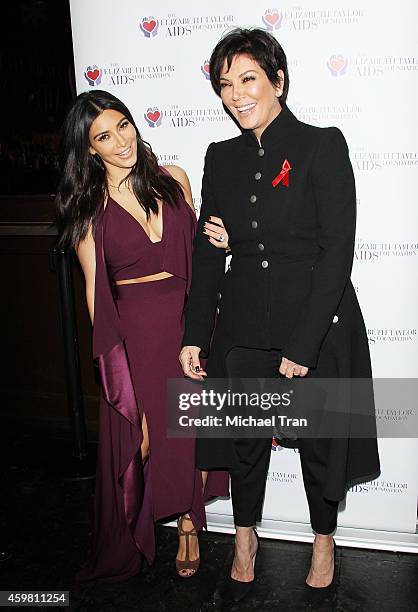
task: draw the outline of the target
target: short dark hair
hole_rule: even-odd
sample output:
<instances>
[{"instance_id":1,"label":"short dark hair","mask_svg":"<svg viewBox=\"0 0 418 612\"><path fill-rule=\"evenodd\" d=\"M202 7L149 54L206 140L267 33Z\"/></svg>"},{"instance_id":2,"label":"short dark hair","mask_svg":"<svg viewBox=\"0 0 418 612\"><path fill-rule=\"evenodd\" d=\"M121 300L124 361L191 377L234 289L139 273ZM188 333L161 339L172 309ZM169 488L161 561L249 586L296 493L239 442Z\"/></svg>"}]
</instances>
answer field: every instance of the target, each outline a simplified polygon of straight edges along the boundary
<instances>
[{"instance_id":1,"label":"short dark hair","mask_svg":"<svg viewBox=\"0 0 418 612\"><path fill-rule=\"evenodd\" d=\"M246 29L242 28L237 28L226 34L218 43L213 50L210 60L210 77L212 86L217 95L221 96L220 77L225 60L229 69L234 57L238 55L247 55L254 59L264 71L269 80L273 85L277 85L279 81L277 71L282 70L284 74L284 85L282 95L278 98L282 103L286 102L289 85L289 80L286 55L278 41L268 32L259 28Z\"/></svg>"}]
</instances>

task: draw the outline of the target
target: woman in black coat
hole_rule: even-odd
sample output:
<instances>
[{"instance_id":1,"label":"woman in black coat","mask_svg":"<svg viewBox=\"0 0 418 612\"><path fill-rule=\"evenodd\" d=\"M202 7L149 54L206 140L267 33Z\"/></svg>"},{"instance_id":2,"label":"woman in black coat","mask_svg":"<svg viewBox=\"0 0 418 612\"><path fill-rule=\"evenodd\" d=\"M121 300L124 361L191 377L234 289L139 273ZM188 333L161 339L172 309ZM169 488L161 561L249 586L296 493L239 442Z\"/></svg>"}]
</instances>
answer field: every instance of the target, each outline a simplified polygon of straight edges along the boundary
<instances>
[{"instance_id":1,"label":"woman in black coat","mask_svg":"<svg viewBox=\"0 0 418 612\"><path fill-rule=\"evenodd\" d=\"M345 139L338 128L319 128L299 122L285 104L289 85L286 56L275 38L263 30L236 30L226 35L214 49L210 62L211 85L243 132L238 137L210 145L206 155L199 226L194 249L192 286L186 310L185 333L180 357L185 375L201 381L207 373L201 369L199 358L209 356L207 371L210 377L317 376L327 378L372 378L366 330L350 277L354 248L356 205L354 179ZM332 535L336 527L338 503L344 497L348 482L377 475L379 467L376 438L350 439L301 439L298 443L314 538L312 564L306 583L313 587L327 587L333 579L334 547ZM237 533L235 555L231 576L236 600L247 592L253 580L257 541L253 527L260 520L272 439L202 439L198 441L198 466L205 469L229 468L234 516ZM210 241L223 240L222 227L217 234L205 225L214 215L222 218L228 234L232 257L230 270L225 274L225 252L211 247ZM374 415L373 394L369 398L369 413ZM214 332L215 310L219 311Z\"/></svg>"}]
</instances>

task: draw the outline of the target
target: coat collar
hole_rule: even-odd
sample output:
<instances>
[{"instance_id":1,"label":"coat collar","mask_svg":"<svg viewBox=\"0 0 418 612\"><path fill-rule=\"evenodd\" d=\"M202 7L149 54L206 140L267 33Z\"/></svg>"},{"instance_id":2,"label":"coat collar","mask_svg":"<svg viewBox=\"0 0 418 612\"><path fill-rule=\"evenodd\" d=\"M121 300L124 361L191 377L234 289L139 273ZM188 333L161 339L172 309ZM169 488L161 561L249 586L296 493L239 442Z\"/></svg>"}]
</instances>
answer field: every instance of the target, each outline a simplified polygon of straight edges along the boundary
<instances>
[{"instance_id":1,"label":"coat collar","mask_svg":"<svg viewBox=\"0 0 418 612\"><path fill-rule=\"evenodd\" d=\"M267 149L281 141L284 134L294 127L298 120L289 109L286 104L282 104L282 109L278 116L266 127L261 136L261 147ZM247 145L254 148L261 148L257 138L252 130L246 130L242 132L242 137Z\"/></svg>"}]
</instances>

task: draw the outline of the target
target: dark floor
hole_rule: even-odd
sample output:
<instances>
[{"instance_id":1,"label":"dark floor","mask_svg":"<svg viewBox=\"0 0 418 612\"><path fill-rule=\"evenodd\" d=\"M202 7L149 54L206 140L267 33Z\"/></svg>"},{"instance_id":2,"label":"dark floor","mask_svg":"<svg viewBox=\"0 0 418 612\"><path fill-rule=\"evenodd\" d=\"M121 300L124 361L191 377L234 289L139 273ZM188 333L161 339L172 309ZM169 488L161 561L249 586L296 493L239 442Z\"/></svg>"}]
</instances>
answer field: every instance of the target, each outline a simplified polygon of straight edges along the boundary
<instances>
[{"instance_id":1,"label":"dark floor","mask_svg":"<svg viewBox=\"0 0 418 612\"><path fill-rule=\"evenodd\" d=\"M11 561L0 562L0 590L69 590L71 610L175 612L254 610L258 611L277 610L282 612L313 610L348 612L401 611L410 612L418 609L418 557L413 555L342 548L337 548L336 585L326 592L311 592L303 586L310 559L310 545L273 540L262 540L256 566L257 580L252 594L240 604L234 604L227 598L226 579L232 560L232 537L227 535L206 533L201 536L201 569L192 580L180 580L175 573L176 535L173 528L157 526L158 554L154 567L145 567L140 575L122 584L74 584L73 575L84 559L89 533L89 514L94 484L93 480L73 481L62 478L69 468L63 462L71 453L68 440L24 434L6 436L4 430L0 438L1 463L3 470L1 485L3 513L1 531L13 554Z\"/></svg>"}]
</instances>

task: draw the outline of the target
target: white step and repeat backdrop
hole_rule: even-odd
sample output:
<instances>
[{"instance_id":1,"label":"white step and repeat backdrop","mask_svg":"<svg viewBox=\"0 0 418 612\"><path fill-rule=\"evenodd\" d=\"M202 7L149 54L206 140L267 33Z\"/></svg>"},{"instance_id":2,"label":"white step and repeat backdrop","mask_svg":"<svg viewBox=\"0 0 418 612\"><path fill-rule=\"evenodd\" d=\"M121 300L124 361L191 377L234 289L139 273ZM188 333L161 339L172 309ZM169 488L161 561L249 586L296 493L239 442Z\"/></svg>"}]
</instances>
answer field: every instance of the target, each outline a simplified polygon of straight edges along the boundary
<instances>
[{"instance_id":1,"label":"white step and repeat backdrop","mask_svg":"<svg viewBox=\"0 0 418 612\"><path fill-rule=\"evenodd\" d=\"M76 76L78 93L93 88L106 89L122 99L131 109L144 139L151 143L162 164L179 164L189 173L197 211L200 206L200 188L204 155L209 143L235 136L239 131L224 112L220 101L212 91L208 77L208 57L221 34L235 26L262 27L275 34L288 55L290 77L289 108L303 121L321 126L337 125L346 135L355 172L358 195L358 222L353 280L366 321L375 377L417 378L418 348L417 336L418 192L418 47L417 43L418 3L414 0L405 0L394 8L375 0L304 0L275 2L273 6L257 2L195 2L188 0L141 2L134 0L71 0L71 8ZM373 540L370 530L387 533L379 541L392 540L399 547L404 535L416 533L417 481L417 440L412 439L380 439L382 471L377 481L352 487L339 514L339 534L350 533L357 546ZM273 537L308 538L308 509L303 490L299 460L296 451L275 447L272 452L262 527ZM220 500L208 507L212 527L227 530L232 523L230 500ZM402 418L403 405L395 405L393 414L381 414L382 419Z\"/></svg>"}]
</instances>

